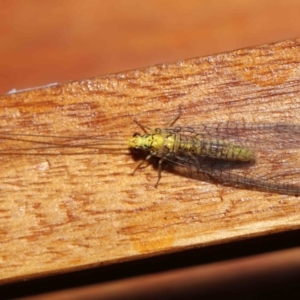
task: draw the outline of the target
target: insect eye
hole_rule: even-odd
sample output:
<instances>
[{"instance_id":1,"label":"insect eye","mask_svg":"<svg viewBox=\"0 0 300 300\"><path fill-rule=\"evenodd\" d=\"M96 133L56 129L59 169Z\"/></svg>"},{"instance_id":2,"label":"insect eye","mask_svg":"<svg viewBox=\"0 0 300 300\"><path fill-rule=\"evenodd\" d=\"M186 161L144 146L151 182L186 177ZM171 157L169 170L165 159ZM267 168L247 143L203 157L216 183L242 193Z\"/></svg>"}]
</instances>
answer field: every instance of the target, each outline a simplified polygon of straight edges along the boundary
<instances>
[{"instance_id":1,"label":"insect eye","mask_svg":"<svg viewBox=\"0 0 300 300\"><path fill-rule=\"evenodd\" d=\"M133 137L137 137L141 135L139 133L135 133L134 132Z\"/></svg>"}]
</instances>

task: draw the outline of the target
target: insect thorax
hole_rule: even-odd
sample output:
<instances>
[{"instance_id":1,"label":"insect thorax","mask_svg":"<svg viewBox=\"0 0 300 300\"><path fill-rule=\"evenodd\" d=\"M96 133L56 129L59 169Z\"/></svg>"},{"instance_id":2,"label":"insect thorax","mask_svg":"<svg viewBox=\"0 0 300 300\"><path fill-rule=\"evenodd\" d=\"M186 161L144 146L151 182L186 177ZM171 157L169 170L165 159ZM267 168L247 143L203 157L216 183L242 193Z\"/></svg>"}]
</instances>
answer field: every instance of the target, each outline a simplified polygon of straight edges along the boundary
<instances>
[{"instance_id":1,"label":"insect thorax","mask_svg":"<svg viewBox=\"0 0 300 300\"><path fill-rule=\"evenodd\" d=\"M174 139L173 134L166 136L165 134L159 133L155 133L151 134L147 134L143 135L136 134L131 138L130 138L128 142L128 147L136 149L140 149L152 152L157 152L162 151L167 148L168 149L172 149L174 144Z\"/></svg>"}]
</instances>

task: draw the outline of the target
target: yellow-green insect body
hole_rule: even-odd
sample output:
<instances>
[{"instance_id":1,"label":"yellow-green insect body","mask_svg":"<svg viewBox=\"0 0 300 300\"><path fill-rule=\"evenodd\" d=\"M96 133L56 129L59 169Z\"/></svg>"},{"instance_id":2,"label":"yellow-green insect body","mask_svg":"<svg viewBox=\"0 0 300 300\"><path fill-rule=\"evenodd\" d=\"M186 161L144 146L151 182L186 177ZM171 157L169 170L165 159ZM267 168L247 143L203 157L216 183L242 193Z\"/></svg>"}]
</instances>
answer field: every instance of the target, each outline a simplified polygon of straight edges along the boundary
<instances>
[{"instance_id":1,"label":"yellow-green insect body","mask_svg":"<svg viewBox=\"0 0 300 300\"><path fill-rule=\"evenodd\" d=\"M139 149L150 152L153 156L164 157L171 153L176 154L179 152L196 156L201 156L232 161L242 161L247 162L252 161L256 158L253 150L235 144L221 139L204 139L200 136L183 136L176 132L172 132L170 129L166 131L162 129L156 129L155 133L142 135L136 134L128 140L128 145L130 148Z\"/></svg>"},{"instance_id":2,"label":"yellow-green insect body","mask_svg":"<svg viewBox=\"0 0 300 300\"><path fill-rule=\"evenodd\" d=\"M146 161L148 161L153 157L158 157L158 178L155 186L157 186L161 177L163 161L168 162L167 167L178 174L202 180L209 179L227 184L270 192L274 192L287 195L300 195L299 163L300 135L300 124L278 123L265 123L223 122L194 124L185 126L171 126L179 118L180 113L163 128L158 128L154 130L135 121L145 132L145 134L136 134L127 140L127 145L130 149L139 149L148 153ZM126 143L123 139L103 139L96 136L81 136L75 137L38 135L34 134L16 134L4 132L0 134L0 142L8 148L0 150L0 155L9 154L39 154L44 152L51 153L57 149L62 153L74 153L75 148L91 150L101 148L119 151L119 146ZM136 167L135 172L145 161L145 159Z\"/></svg>"}]
</instances>

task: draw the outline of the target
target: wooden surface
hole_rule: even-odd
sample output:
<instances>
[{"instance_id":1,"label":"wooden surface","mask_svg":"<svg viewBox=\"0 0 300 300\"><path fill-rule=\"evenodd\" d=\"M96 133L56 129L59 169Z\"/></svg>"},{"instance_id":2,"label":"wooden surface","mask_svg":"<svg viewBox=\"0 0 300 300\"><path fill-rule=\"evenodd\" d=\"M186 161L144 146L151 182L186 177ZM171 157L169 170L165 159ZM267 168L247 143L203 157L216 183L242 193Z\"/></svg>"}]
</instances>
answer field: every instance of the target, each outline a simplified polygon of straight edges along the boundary
<instances>
[{"instance_id":1,"label":"wooden surface","mask_svg":"<svg viewBox=\"0 0 300 300\"><path fill-rule=\"evenodd\" d=\"M73 155L65 149L49 151L37 151L40 155L2 155L0 175L0 235L1 281L5 282L105 264L189 248L202 246L280 231L300 228L299 199L295 197L234 188L185 178L165 172L158 188L154 188L158 172L151 167L137 171L135 176L130 176L137 163L132 154L123 147L121 151L99 150L71 151ZM296 39L276 44L162 65L9 95L1 96L0 107L2 131L13 133L58 135L63 136L95 135L106 138L127 138L141 129L133 122L134 117L150 127L162 127L182 106L182 116L177 123L186 124L226 120L252 122L298 122L300 110L299 90L300 40ZM0 146L6 149L3 139Z\"/></svg>"}]
</instances>

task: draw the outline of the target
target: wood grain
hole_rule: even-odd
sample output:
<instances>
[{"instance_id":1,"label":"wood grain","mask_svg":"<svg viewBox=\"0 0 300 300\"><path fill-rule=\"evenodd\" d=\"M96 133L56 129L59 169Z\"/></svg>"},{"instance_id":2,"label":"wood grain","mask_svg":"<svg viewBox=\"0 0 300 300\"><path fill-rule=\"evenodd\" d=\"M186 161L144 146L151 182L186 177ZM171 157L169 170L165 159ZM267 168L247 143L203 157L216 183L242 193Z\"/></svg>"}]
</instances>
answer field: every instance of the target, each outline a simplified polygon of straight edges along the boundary
<instances>
[{"instance_id":1,"label":"wood grain","mask_svg":"<svg viewBox=\"0 0 300 300\"><path fill-rule=\"evenodd\" d=\"M118 152L106 149L69 152L65 149L38 151L38 155L2 155L0 175L0 281L5 282L94 266L193 247L197 247L281 231L300 228L299 199L295 197L242 189L193 180L165 172L158 188L154 188L158 172L151 167L140 170L133 177L131 174L137 163L130 151L122 146ZM12 133L41 134L65 136L94 135L105 138L127 138L140 129L133 121L135 117L145 125L152 127L163 126L182 106L182 116L178 123L187 124L211 121L282 122L299 123L300 105L299 93L300 89L300 38L269 45L152 67L2 96L0 104L0 125L3 131ZM1 140L1 145L5 151L5 142Z\"/></svg>"}]
</instances>

